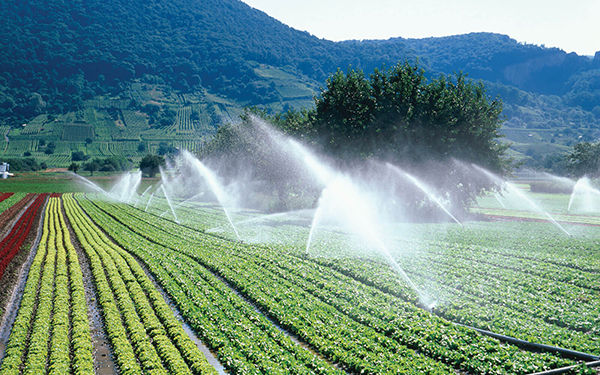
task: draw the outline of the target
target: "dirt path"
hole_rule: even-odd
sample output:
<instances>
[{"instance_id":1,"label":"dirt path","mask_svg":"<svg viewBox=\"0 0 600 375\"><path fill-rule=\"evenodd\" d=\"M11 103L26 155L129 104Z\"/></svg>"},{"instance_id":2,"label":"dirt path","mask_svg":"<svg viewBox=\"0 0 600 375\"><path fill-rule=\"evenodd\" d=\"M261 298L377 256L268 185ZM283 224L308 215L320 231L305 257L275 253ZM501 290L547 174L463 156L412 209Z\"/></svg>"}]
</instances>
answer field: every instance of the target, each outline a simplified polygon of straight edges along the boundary
<instances>
[{"instance_id":1,"label":"dirt path","mask_svg":"<svg viewBox=\"0 0 600 375\"><path fill-rule=\"evenodd\" d=\"M108 338L104 326L104 320L97 300L97 296L90 265L87 256L86 256L65 212L64 205L62 205L61 210L66 222L73 246L75 247L82 272L87 305L88 309L88 320L90 323L91 338L93 347L94 367L96 375L110 375L118 373Z\"/></svg>"},{"instance_id":2,"label":"dirt path","mask_svg":"<svg viewBox=\"0 0 600 375\"><path fill-rule=\"evenodd\" d=\"M20 250L18 254L11 263L15 263L20 260L19 257L26 259L21 266L15 266L13 270L8 269L3 278L3 280L12 275L16 275L16 282L12 289L9 288L9 294L6 305L6 310L0 322L0 363L4 356L6 347L12 327L18 311L31 265L36 254L42 234L43 225L43 220L46 210L47 198L43 207L37 212L37 230L30 232L30 236L35 232L35 239L31 244L29 254L25 251ZM18 273L14 272L18 269Z\"/></svg>"}]
</instances>

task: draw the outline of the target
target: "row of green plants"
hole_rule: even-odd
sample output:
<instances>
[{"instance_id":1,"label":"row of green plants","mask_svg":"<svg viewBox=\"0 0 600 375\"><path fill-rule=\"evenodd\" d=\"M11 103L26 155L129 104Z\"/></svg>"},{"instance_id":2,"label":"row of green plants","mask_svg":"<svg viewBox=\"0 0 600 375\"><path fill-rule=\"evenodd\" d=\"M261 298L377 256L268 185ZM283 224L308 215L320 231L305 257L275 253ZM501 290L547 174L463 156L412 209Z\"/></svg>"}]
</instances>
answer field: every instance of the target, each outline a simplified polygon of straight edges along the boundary
<instances>
[{"instance_id":1,"label":"row of green plants","mask_svg":"<svg viewBox=\"0 0 600 375\"><path fill-rule=\"evenodd\" d=\"M223 278L285 327L313 346L326 357L352 371L380 372L404 367L417 371L450 371L439 362L460 369L478 373L524 373L561 366L570 362L552 355L527 353L480 336L473 331L462 329L423 312L414 306L381 292L375 288L356 282L326 267L320 267L312 261L290 256L275 250L237 244L198 232L128 207L100 202L94 203L142 237L149 237L162 246L182 251ZM374 361L364 349L377 355L380 360ZM388 353L394 353L396 363L391 364ZM411 350L418 351L419 365L415 363L416 353ZM376 344L382 344L386 349L378 348ZM398 362L398 357L403 357L403 363ZM433 357L440 362L428 360ZM502 362L499 358L510 359Z\"/></svg>"},{"instance_id":2,"label":"row of green plants","mask_svg":"<svg viewBox=\"0 0 600 375\"><path fill-rule=\"evenodd\" d=\"M218 358L225 368L232 373L315 373L328 374L341 372L305 348L295 343L227 286L215 275L183 253L167 247L163 247L133 232L119 223L85 199L79 199L81 206L118 244L139 257L169 294L186 320L202 340L216 353Z\"/></svg>"},{"instance_id":3,"label":"row of green plants","mask_svg":"<svg viewBox=\"0 0 600 375\"><path fill-rule=\"evenodd\" d=\"M34 223L40 208L43 207L47 197L47 194L43 194L37 196L37 197L18 218L10 230L10 231L0 242L0 280L3 276L5 271L22 248L25 242L30 236L34 227L38 227Z\"/></svg>"},{"instance_id":4,"label":"row of green plants","mask_svg":"<svg viewBox=\"0 0 600 375\"><path fill-rule=\"evenodd\" d=\"M94 371L91 339L82 276L75 250L70 243L70 239L62 218L60 207L60 198L56 197L49 200L44 218L43 231L36 255L31 266L25 288L16 319L13 326L0 372L4 374L88 374Z\"/></svg>"},{"instance_id":5,"label":"row of green plants","mask_svg":"<svg viewBox=\"0 0 600 375\"><path fill-rule=\"evenodd\" d=\"M399 248L411 248L411 256L398 256L397 260L417 285L425 285L429 293L444 302L437 309L438 313L452 320L533 341L596 353L600 324L597 286L600 280L592 262L584 269L582 259L588 259L594 248L594 240L573 238L566 241L541 223L522 231L517 228L508 232L495 228L492 234L509 241L493 241L493 246L483 246L480 238L483 228L473 230L466 228L456 231L444 229L433 236L435 240L423 240L423 236L398 239ZM328 238L328 249L322 254L319 263L406 300L416 302L415 296L402 286L401 278L388 267L385 261L368 262L363 259L356 260L357 254L348 253L350 259L326 259L336 253L335 258L344 253L343 242L337 240L332 233ZM203 226L206 217L212 217L211 213L188 214L187 210L178 210L179 220L194 227ZM289 240L298 232L304 241L306 234L300 227L283 228L278 226L270 232L283 231L282 236ZM530 237L533 229L541 236ZM431 233L434 227L422 225ZM502 246L510 243L510 248ZM381 277L383 269L386 277Z\"/></svg>"},{"instance_id":6,"label":"row of green plants","mask_svg":"<svg viewBox=\"0 0 600 375\"><path fill-rule=\"evenodd\" d=\"M451 321L473 326L537 343L552 345L588 352L597 352L597 336L572 330L534 316L526 309L519 311L507 306L507 301L489 299L485 294L485 286L481 284L481 290L474 294L468 293L462 289L477 289L476 281L471 286L469 277L454 281L454 286L444 285L449 278L444 275L444 281L434 280L425 272L406 272L417 285L427 285L428 292L440 299L435 309L435 313ZM380 262L373 262L363 259L331 260L327 259L320 262L329 267L392 295L402 298L405 293L404 288L398 284L403 282L396 273ZM537 302L535 293L529 293L528 305L536 306ZM561 305L548 306L556 311L560 310ZM518 294L518 289L513 291Z\"/></svg>"},{"instance_id":7,"label":"row of green plants","mask_svg":"<svg viewBox=\"0 0 600 375\"><path fill-rule=\"evenodd\" d=\"M534 258L526 258L509 254L499 249L475 245L471 245L466 248L464 244L441 241L429 241L428 245L427 254L443 256L447 253L457 257L457 261L468 261L482 264L486 264L498 269L518 273L527 280L513 280L521 285L531 285L530 280L534 279L538 282L553 283L559 286L543 292L555 293L559 289L567 289L571 287L590 289L596 293L600 291L600 272L595 272L591 270L583 270ZM563 253L565 257L569 256L570 251L559 246L546 247L557 255ZM529 240L530 244L535 241Z\"/></svg>"},{"instance_id":8,"label":"row of green plants","mask_svg":"<svg viewBox=\"0 0 600 375\"><path fill-rule=\"evenodd\" d=\"M229 223L223 212L222 208L218 206L210 204L204 204L195 202L190 206L192 202L178 201L174 200L173 204L176 211L177 218L181 224L193 226L201 230L205 230L213 228L224 228L229 229ZM134 206L152 214L174 220L171 210L165 198L154 195L147 208L148 199L141 200ZM239 218L234 212L231 219L237 222L246 219L247 217L239 215ZM202 215L198 215L198 207L200 206Z\"/></svg>"},{"instance_id":9,"label":"row of green plants","mask_svg":"<svg viewBox=\"0 0 600 375\"><path fill-rule=\"evenodd\" d=\"M512 218L513 220L530 221L547 222L547 216L543 213L534 212L526 210L489 208L482 208L477 207L471 208L471 212L488 216L491 218ZM579 215L554 213L552 215L554 219L564 225L569 224L592 225L600 225L600 217L596 216Z\"/></svg>"},{"instance_id":10,"label":"row of green plants","mask_svg":"<svg viewBox=\"0 0 600 375\"><path fill-rule=\"evenodd\" d=\"M222 277L245 296L251 300L263 311L276 320L284 327L316 349L321 354L344 369L353 372L379 373L392 372L411 372L448 373L453 370L432 358L422 355L367 326L355 321L335 308L291 284L281 277L264 280L261 274L267 272L254 264L245 262L242 258L232 255L238 252L237 245L230 241L211 242L212 237L208 237L203 241L187 241L163 231L165 236L159 240L161 246L182 251L191 256L194 262L203 265ZM117 218L139 235L155 238L158 229L126 215ZM202 259L197 258L196 249L204 254ZM104 202L96 202L101 207L109 206ZM113 206L118 210L125 207Z\"/></svg>"},{"instance_id":11,"label":"row of green plants","mask_svg":"<svg viewBox=\"0 0 600 375\"><path fill-rule=\"evenodd\" d=\"M567 236L550 223L538 223L512 222L510 223L475 223L460 230L453 230L437 235L435 239L440 239L446 242L461 243L467 242L471 245L478 245L489 251L521 259L534 260L576 270L587 271L594 273L600 273L600 258L594 250L597 248L600 237L600 232L594 227L573 226L567 227L575 235Z\"/></svg>"},{"instance_id":12,"label":"row of green plants","mask_svg":"<svg viewBox=\"0 0 600 375\"><path fill-rule=\"evenodd\" d=\"M89 259L97 288L101 295L100 302L103 309L112 310L110 314L104 315L108 325L118 325L122 318L126 327L121 327L121 331L126 330L126 335L119 338L113 334L116 330L108 330L120 370L125 373L135 373L139 370L152 373L200 374L213 373L214 369L187 335L162 297L145 273L131 256L113 244L85 215L75 204L71 196L64 197L67 215L80 242ZM139 366L128 367L127 362L133 362L137 360Z\"/></svg>"},{"instance_id":13,"label":"row of green plants","mask_svg":"<svg viewBox=\"0 0 600 375\"><path fill-rule=\"evenodd\" d=\"M18 192L17 192L8 197L0 202L0 213L5 211L7 209L15 204L26 196L26 193Z\"/></svg>"},{"instance_id":14,"label":"row of green plants","mask_svg":"<svg viewBox=\"0 0 600 375\"><path fill-rule=\"evenodd\" d=\"M520 265L514 264L504 258L497 259L492 255L485 257L481 255L476 259L462 246L450 246L444 243L430 247L423 253L405 260L407 267L426 278L434 280L443 280L444 286L459 289L473 297L484 300L492 304L505 306L511 310L520 312L566 329L595 336L600 335L600 292L592 287L593 281L598 275L584 275L582 271L577 275L584 279L588 276L590 286L580 286L530 274L527 270L541 267L534 262L521 261ZM464 273L465 268L470 270L470 277L466 280ZM498 263L504 259L506 264ZM535 304L531 299L535 295ZM563 273L560 268L556 273Z\"/></svg>"}]
</instances>

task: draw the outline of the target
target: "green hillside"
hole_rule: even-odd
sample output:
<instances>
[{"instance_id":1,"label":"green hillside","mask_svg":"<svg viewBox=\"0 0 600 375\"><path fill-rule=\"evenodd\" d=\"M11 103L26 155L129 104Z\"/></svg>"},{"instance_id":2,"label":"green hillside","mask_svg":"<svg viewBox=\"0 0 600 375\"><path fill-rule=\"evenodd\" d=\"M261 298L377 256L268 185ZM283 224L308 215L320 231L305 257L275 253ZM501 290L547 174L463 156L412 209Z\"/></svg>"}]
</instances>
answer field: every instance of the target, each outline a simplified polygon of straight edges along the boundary
<instances>
[{"instance_id":1,"label":"green hillside","mask_svg":"<svg viewBox=\"0 0 600 375\"><path fill-rule=\"evenodd\" d=\"M223 122L234 119L245 106L260 106L273 113L313 105L313 97L331 73L350 66L369 72L378 67L390 66L403 61L418 61L430 77L461 71L485 83L490 95L501 97L504 103L505 135L514 143L517 157L532 157L540 147L531 145L543 143L546 150L558 151L581 140L593 140L600 137L600 53L593 58L566 53L562 50L518 43L507 36L488 33L477 33L439 38L331 42L291 28L237 0L74 1L56 0L8 0L1 3L0 48L0 130L9 137L0 139L0 156L5 157L24 157L27 153L54 166L68 165L72 151L83 151L91 155L124 155L135 159L148 150L153 151L163 142L173 146L194 149ZM52 154L42 142L55 144Z\"/></svg>"}]
</instances>

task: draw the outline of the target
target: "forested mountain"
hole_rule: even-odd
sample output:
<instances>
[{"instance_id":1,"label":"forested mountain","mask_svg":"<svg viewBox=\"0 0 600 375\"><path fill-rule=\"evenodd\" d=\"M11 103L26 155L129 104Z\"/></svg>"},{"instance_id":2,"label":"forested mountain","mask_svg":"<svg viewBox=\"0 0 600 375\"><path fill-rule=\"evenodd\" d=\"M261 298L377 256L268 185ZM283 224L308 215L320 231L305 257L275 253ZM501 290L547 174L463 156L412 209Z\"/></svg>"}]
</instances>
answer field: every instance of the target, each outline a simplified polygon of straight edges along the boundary
<instances>
[{"instance_id":1,"label":"forested mountain","mask_svg":"<svg viewBox=\"0 0 600 375\"><path fill-rule=\"evenodd\" d=\"M500 95L504 101L508 128L556 130L548 134L538 132L533 135L538 141L565 143L581 137L588 139L600 136L600 52L593 58L566 53L560 49L521 44L507 36L488 33L477 33L441 38L376 40L331 42L291 28L238 0L5 0L0 3L0 106L2 124L14 127L41 114L58 114L85 109L92 98L106 97L137 100L132 109L147 105L144 95L132 95L131 84L146 84L149 91L167 91L166 96L201 93L207 102L229 101L229 106L264 105L276 111L291 107L305 106L331 73L350 66L370 72L377 67L393 65L400 61L417 61L427 72L427 76L464 71L470 78L484 80L492 95Z\"/></svg>"}]
</instances>

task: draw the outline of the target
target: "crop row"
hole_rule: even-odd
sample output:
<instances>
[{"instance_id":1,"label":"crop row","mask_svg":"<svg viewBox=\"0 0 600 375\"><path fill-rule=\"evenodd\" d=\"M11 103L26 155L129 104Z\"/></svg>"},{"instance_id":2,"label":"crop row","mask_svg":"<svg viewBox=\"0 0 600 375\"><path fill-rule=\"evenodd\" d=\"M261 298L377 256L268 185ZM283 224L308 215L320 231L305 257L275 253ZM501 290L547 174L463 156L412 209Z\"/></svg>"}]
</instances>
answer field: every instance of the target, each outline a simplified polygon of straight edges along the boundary
<instances>
[{"instance_id":1,"label":"crop row","mask_svg":"<svg viewBox=\"0 0 600 375\"><path fill-rule=\"evenodd\" d=\"M597 352L597 342L600 331L598 292L594 287L599 281L597 273L550 263L532 257L524 258L526 248L515 254L509 249L483 247L469 244L470 233L462 237L449 233L447 243L441 235L438 240L404 239L397 247L411 250L411 257L399 256L397 261L417 284L425 286L432 295L445 303L437 309L439 313L453 320L537 342L542 342L579 350ZM335 260L324 257L318 262L349 276L409 301L416 302L414 294L399 284L403 283L396 273L389 269L385 262L366 262L362 260ZM271 234L280 232L282 238L290 239L298 234L305 240L306 233L299 227L276 226ZM345 251L343 241L339 240L331 233L324 256L336 254L336 258ZM178 211L179 220L197 226L202 224L213 214L202 212L187 216ZM593 242L579 240L578 245L593 253ZM565 250L554 246L555 258L562 252L573 254L572 247ZM534 247L539 246L530 240L526 242ZM383 269L387 278L380 278ZM299 252L289 248L290 253ZM460 239L462 243L452 242Z\"/></svg>"},{"instance_id":2,"label":"crop row","mask_svg":"<svg viewBox=\"0 0 600 375\"><path fill-rule=\"evenodd\" d=\"M208 203L202 203L194 202L192 198L190 201L173 201L173 205L179 220L183 224L192 226L201 230L208 230L212 228L230 230L230 224L223 212L222 208L216 205ZM164 197L160 197L155 195L146 210L145 204L148 203L148 199L141 200L136 206L150 213L166 218L173 219L170 207ZM232 214L232 220L238 222L249 218L246 216ZM201 209L202 215L197 214Z\"/></svg>"},{"instance_id":3,"label":"crop row","mask_svg":"<svg viewBox=\"0 0 600 375\"><path fill-rule=\"evenodd\" d=\"M9 192L7 193L0 193L0 202L1 202L7 199L13 195L15 193Z\"/></svg>"},{"instance_id":4,"label":"crop row","mask_svg":"<svg viewBox=\"0 0 600 375\"><path fill-rule=\"evenodd\" d=\"M520 373L558 366L569 362L550 355L531 354L480 336L474 332L457 327L364 284L358 283L325 267L317 267L314 263L263 248L242 245L196 232L130 208L98 202L97 204L140 235L148 235L161 245L182 251L221 276L284 326L305 340L331 360L352 371L380 372L395 371L451 371L435 359L457 368L478 373L492 373L499 372ZM510 358L509 363L500 363L500 358ZM154 226L145 223L157 220Z\"/></svg>"},{"instance_id":5,"label":"crop row","mask_svg":"<svg viewBox=\"0 0 600 375\"><path fill-rule=\"evenodd\" d=\"M44 219L42 237L35 257L32 263L16 319L13 325L1 370L2 374L88 374L93 372L92 346L83 283L83 278L75 250L71 243L60 209L60 198L50 198Z\"/></svg>"},{"instance_id":6,"label":"crop row","mask_svg":"<svg viewBox=\"0 0 600 375\"><path fill-rule=\"evenodd\" d=\"M225 285L220 279L185 255L171 249L161 247L130 231L102 212L88 201L83 199L81 205L119 244L142 259L172 298L184 317L200 337L217 355L222 364L233 373L307 373L311 372L325 374L338 372L334 368L305 349L296 344L275 327L263 316Z\"/></svg>"},{"instance_id":7,"label":"crop row","mask_svg":"<svg viewBox=\"0 0 600 375\"><path fill-rule=\"evenodd\" d=\"M491 304L505 306L514 312L519 311L557 326L595 336L600 336L600 293L588 287L581 287L530 275L526 272L488 263L484 256L478 261L470 259L465 260L457 254L443 249L438 252L421 254L399 261L409 271L431 280L442 281L444 286L460 290L476 298L484 300ZM465 279L463 269L471 270L469 280ZM532 266L524 261L522 267Z\"/></svg>"},{"instance_id":8,"label":"crop row","mask_svg":"<svg viewBox=\"0 0 600 375\"><path fill-rule=\"evenodd\" d=\"M194 130L193 123L191 119L191 107L182 107L177 110L177 115L176 119L177 129L178 132L189 132Z\"/></svg>"},{"instance_id":9,"label":"crop row","mask_svg":"<svg viewBox=\"0 0 600 375\"><path fill-rule=\"evenodd\" d=\"M93 276L106 324L107 329L121 373L136 373L140 371L156 373L198 374L215 372L197 347L185 333L169 307L136 261L128 254L109 240L85 215L75 204L72 198L66 194L64 198L66 211L72 226L90 261Z\"/></svg>"},{"instance_id":10,"label":"crop row","mask_svg":"<svg viewBox=\"0 0 600 375\"><path fill-rule=\"evenodd\" d=\"M3 211L0 212L0 228L8 228L8 223L15 218L15 215L19 212L28 204L35 198L35 194L27 194L27 195ZM1 234L4 231L0 231Z\"/></svg>"},{"instance_id":11,"label":"crop row","mask_svg":"<svg viewBox=\"0 0 600 375\"><path fill-rule=\"evenodd\" d=\"M2 288L0 288L0 317L4 314L6 306L11 295L14 283L17 279L22 264L26 259L28 255L28 243L22 245L22 250L19 251L5 269L4 273L1 278ZM17 222L20 214L25 212L24 207L31 203L35 198L37 194L29 194L17 202L0 213L0 236L3 237L9 234L13 227L9 224ZM13 197L17 195L23 196L17 192Z\"/></svg>"},{"instance_id":12,"label":"crop row","mask_svg":"<svg viewBox=\"0 0 600 375\"><path fill-rule=\"evenodd\" d=\"M45 201L48 194L40 194L35 200L27 209L15 224L10 232L0 243L0 280L4 273L4 272L23 244L28 237L30 232L34 225L34 220L38 211Z\"/></svg>"},{"instance_id":13,"label":"crop row","mask_svg":"<svg viewBox=\"0 0 600 375\"><path fill-rule=\"evenodd\" d=\"M12 196L0 202L0 213L5 211L7 209L27 195L24 193L14 193Z\"/></svg>"}]
</instances>

